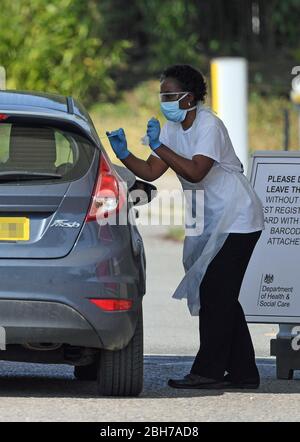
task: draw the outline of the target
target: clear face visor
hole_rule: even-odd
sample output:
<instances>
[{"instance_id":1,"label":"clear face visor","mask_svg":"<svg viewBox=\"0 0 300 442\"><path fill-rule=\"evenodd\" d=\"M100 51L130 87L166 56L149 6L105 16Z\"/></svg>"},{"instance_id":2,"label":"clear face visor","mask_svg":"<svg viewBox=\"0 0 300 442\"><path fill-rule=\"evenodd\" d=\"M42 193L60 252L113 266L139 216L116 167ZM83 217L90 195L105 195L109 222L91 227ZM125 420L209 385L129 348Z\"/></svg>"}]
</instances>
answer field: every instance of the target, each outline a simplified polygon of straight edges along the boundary
<instances>
[{"instance_id":1,"label":"clear face visor","mask_svg":"<svg viewBox=\"0 0 300 442\"><path fill-rule=\"evenodd\" d=\"M173 101L179 101L185 97L185 96L190 93L186 91L182 91L178 92L173 92L159 93L159 98L160 102ZM179 96L183 94L183 96L179 97Z\"/></svg>"}]
</instances>

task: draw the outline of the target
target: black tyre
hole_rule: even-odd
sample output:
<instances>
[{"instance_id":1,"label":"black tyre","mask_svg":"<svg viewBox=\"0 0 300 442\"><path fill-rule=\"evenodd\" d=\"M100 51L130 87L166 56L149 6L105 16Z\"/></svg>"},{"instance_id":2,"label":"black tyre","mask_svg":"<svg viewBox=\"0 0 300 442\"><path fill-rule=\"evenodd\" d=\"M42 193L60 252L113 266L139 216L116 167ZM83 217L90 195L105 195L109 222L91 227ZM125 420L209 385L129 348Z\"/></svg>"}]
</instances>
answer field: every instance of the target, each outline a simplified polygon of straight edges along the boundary
<instances>
[{"instance_id":1,"label":"black tyre","mask_svg":"<svg viewBox=\"0 0 300 442\"><path fill-rule=\"evenodd\" d=\"M98 365L98 361L96 360L91 364L83 366L75 366L74 369L74 375L76 379L83 381L95 381L97 378Z\"/></svg>"},{"instance_id":2,"label":"black tyre","mask_svg":"<svg viewBox=\"0 0 300 442\"><path fill-rule=\"evenodd\" d=\"M102 396L138 396L141 392L143 388L143 321L142 310L141 310L134 335L129 343L124 349L116 351L102 350L100 352L98 371L98 394Z\"/></svg>"}]
</instances>

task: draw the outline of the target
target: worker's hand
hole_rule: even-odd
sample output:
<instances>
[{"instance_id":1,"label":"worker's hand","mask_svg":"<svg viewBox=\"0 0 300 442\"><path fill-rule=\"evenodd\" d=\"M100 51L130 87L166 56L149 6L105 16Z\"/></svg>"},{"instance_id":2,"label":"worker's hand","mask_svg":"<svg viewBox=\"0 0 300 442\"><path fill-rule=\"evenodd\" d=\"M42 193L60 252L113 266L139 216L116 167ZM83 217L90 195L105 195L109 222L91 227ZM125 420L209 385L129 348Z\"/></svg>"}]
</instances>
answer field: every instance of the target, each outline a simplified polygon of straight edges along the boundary
<instances>
[{"instance_id":1,"label":"worker's hand","mask_svg":"<svg viewBox=\"0 0 300 442\"><path fill-rule=\"evenodd\" d=\"M159 140L160 130L161 130L159 121L155 118L151 118L148 122L147 127L147 134L149 138L149 146L150 146L152 150L154 150L160 146L161 144Z\"/></svg>"},{"instance_id":2,"label":"worker's hand","mask_svg":"<svg viewBox=\"0 0 300 442\"><path fill-rule=\"evenodd\" d=\"M117 157L118 158L122 160L126 158L130 153L128 149L127 148L127 142L125 133L123 129L121 127L117 130L109 132L107 130L106 134L108 138L112 148Z\"/></svg>"}]
</instances>

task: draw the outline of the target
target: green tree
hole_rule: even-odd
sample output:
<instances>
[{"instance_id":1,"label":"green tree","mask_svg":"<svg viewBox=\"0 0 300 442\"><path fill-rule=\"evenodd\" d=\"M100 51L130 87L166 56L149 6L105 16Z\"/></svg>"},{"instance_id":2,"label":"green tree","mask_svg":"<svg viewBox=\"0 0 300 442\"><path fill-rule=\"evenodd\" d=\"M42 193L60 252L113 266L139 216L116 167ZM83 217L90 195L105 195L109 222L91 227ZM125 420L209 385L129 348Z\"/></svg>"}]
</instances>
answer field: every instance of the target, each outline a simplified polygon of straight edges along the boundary
<instances>
[{"instance_id":1,"label":"green tree","mask_svg":"<svg viewBox=\"0 0 300 442\"><path fill-rule=\"evenodd\" d=\"M115 83L111 77L112 72L126 65L126 50L130 44L125 40L119 40L104 42L101 35L103 20L96 0L53 0L49 2L45 0L1 0L0 27L1 31L0 48L0 63L7 69L8 86L19 89L49 91L72 95L80 97L87 105L96 99L109 97L115 95Z\"/></svg>"}]
</instances>

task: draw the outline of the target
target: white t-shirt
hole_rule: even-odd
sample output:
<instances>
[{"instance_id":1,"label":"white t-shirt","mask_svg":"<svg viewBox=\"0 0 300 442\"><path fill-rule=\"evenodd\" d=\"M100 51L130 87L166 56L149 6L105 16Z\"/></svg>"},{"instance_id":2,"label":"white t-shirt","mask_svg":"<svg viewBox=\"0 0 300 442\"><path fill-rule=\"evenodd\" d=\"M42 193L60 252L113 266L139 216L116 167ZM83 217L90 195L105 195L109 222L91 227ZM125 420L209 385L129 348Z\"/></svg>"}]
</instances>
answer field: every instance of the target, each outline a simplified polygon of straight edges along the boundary
<instances>
[{"instance_id":1,"label":"white t-shirt","mask_svg":"<svg viewBox=\"0 0 300 442\"><path fill-rule=\"evenodd\" d=\"M197 112L196 117L191 127L186 130L182 128L181 123L176 123L169 121L162 127L160 138L160 142L178 154L188 159L192 159L193 156L200 154L212 158L214 162L212 167L208 173L199 183L193 184L193 188L204 190L205 201L204 204L204 212L209 218L219 216L225 205L225 196L230 195L235 184L236 176L232 171L243 171L243 166L236 154L233 147L226 128L221 120L209 109L199 104L197 107ZM239 199L235 205L235 219L228 230L228 232L237 233L245 233L252 232L264 229L264 220L262 204L248 180L245 176L246 190L239 193ZM153 155L159 157L154 151Z\"/></svg>"}]
</instances>

